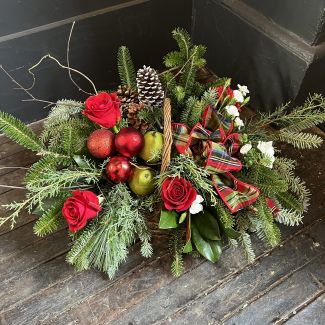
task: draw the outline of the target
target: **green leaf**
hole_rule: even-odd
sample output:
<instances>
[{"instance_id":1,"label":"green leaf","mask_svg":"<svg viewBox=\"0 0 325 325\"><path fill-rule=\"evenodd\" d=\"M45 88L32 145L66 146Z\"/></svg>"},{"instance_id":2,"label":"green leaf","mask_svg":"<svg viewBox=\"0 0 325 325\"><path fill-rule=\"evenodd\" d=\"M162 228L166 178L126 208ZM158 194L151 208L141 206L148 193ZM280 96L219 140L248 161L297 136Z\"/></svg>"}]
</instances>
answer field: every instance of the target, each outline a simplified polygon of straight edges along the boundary
<instances>
[{"instance_id":1,"label":"green leaf","mask_svg":"<svg viewBox=\"0 0 325 325\"><path fill-rule=\"evenodd\" d=\"M193 251L193 249L192 244L190 239L185 245L183 249L183 253L189 253Z\"/></svg>"},{"instance_id":2,"label":"green leaf","mask_svg":"<svg viewBox=\"0 0 325 325\"><path fill-rule=\"evenodd\" d=\"M176 211L161 210L161 214L159 224L159 228L162 229L168 229L177 228L178 226L178 215Z\"/></svg>"},{"instance_id":3,"label":"green leaf","mask_svg":"<svg viewBox=\"0 0 325 325\"><path fill-rule=\"evenodd\" d=\"M240 237L241 235L241 233L237 231L230 227L226 227L224 223L219 216L219 215L216 208L211 207L209 209L214 216L218 219L218 222L224 234L228 237L232 239L236 239Z\"/></svg>"},{"instance_id":4,"label":"green leaf","mask_svg":"<svg viewBox=\"0 0 325 325\"><path fill-rule=\"evenodd\" d=\"M185 220L187 216L187 213L189 212L186 211L184 212L180 215L179 222L179 224L183 223Z\"/></svg>"},{"instance_id":5,"label":"green leaf","mask_svg":"<svg viewBox=\"0 0 325 325\"><path fill-rule=\"evenodd\" d=\"M205 210L205 211L199 213L191 217L193 218L192 222L194 222L201 235L205 238L211 240L220 240L221 238L219 227L218 223L215 217L209 212Z\"/></svg>"},{"instance_id":6,"label":"green leaf","mask_svg":"<svg viewBox=\"0 0 325 325\"><path fill-rule=\"evenodd\" d=\"M87 162L79 155L73 155L73 158L75 162L76 162L79 167L82 167L87 168L88 166Z\"/></svg>"},{"instance_id":7,"label":"green leaf","mask_svg":"<svg viewBox=\"0 0 325 325\"><path fill-rule=\"evenodd\" d=\"M219 258L221 254L222 250L221 241L217 241L207 240L202 237L195 223L192 223L192 239L195 246L199 253L207 259L213 263L215 263Z\"/></svg>"}]
</instances>

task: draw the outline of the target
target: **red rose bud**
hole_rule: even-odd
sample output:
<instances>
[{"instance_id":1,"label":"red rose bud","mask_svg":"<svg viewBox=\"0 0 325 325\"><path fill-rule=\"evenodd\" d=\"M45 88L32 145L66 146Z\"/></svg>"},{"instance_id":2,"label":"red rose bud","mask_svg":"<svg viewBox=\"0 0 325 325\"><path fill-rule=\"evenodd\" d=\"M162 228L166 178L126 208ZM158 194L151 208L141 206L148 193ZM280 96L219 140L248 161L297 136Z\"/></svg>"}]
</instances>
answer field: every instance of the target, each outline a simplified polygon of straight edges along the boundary
<instances>
[{"instance_id":1,"label":"red rose bud","mask_svg":"<svg viewBox=\"0 0 325 325\"><path fill-rule=\"evenodd\" d=\"M195 199L197 194L191 183L183 178L178 177L174 178L169 177L164 180L162 187L162 200L167 210L175 210L179 212L185 211L189 209Z\"/></svg>"},{"instance_id":2,"label":"red rose bud","mask_svg":"<svg viewBox=\"0 0 325 325\"><path fill-rule=\"evenodd\" d=\"M77 190L72 192L72 197L69 197L65 202L62 209L62 214L66 220L68 225L71 232L76 232L81 229L85 227L88 221L95 218L101 209L98 198L93 192L89 191L83 191Z\"/></svg>"},{"instance_id":3,"label":"red rose bud","mask_svg":"<svg viewBox=\"0 0 325 325\"><path fill-rule=\"evenodd\" d=\"M111 128L115 126L122 118L120 108L120 101L116 93L112 93L110 94L105 92L101 92L95 96L91 96L86 100L85 104L85 108L82 113L97 124L103 127L107 128Z\"/></svg>"}]
</instances>

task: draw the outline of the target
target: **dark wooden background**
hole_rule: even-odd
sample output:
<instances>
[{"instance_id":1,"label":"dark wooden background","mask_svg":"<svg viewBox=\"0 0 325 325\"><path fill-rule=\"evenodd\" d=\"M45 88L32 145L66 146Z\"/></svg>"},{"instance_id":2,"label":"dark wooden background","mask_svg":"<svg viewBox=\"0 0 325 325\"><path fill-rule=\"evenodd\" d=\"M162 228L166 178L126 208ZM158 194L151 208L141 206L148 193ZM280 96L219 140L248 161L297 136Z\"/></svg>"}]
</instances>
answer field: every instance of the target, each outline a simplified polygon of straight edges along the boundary
<instances>
[{"instance_id":1,"label":"dark wooden background","mask_svg":"<svg viewBox=\"0 0 325 325\"><path fill-rule=\"evenodd\" d=\"M76 22L71 42L70 65L88 75L95 83L98 89L109 89L117 83L116 56L117 49L121 45L127 45L131 50L136 66L140 67L144 64L161 68L162 56L175 46L170 34L177 25L190 30L192 0L94 0L90 1L80 0L32 0L28 1L12 0L2 0L1 4L0 17L0 62L23 86L30 87L32 80L26 70L32 66L43 56L50 53L62 62L66 63L66 50L68 37L72 22ZM66 71L61 69L54 62L46 61L35 70L37 82L32 92L36 97L53 101L62 98L72 98L84 100L86 96L79 92L72 84ZM0 73L0 109L11 113L27 122L31 122L45 117L47 113L42 104L20 101L27 98L26 94L14 89L15 85L2 73Z\"/></svg>"}]
</instances>

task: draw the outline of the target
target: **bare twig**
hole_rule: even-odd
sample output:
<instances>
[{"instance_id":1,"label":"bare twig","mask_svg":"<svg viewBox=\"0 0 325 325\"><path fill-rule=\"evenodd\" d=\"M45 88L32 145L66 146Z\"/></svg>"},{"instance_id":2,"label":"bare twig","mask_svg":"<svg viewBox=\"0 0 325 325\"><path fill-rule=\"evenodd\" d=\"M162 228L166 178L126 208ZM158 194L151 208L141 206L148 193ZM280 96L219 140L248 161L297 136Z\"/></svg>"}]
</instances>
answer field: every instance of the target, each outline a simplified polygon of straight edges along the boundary
<instances>
[{"instance_id":1,"label":"bare twig","mask_svg":"<svg viewBox=\"0 0 325 325\"><path fill-rule=\"evenodd\" d=\"M35 76L32 70L39 66L45 59L50 59L56 62L61 68L66 69L69 71L72 71L84 77L92 86L95 92L95 94L97 94L97 90L94 84L90 78L78 70L69 67L64 65L57 59L49 54L43 56L35 65L28 69L28 72L32 75L33 79L33 85L35 82Z\"/></svg>"},{"instance_id":2,"label":"bare twig","mask_svg":"<svg viewBox=\"0 0 325 325\"><path fill-rule=\"evenodd\" d=\"M50 101L39 99L35 97L31 94L29 90L31 88L26 88L21 85L18 81L14 79L12 75L1 65L0 64L0 69L9 77L12 82L18 86L19 87L15 89L19 89L25 92L30 98L31 99L25 100L22 101L35 101L44 103L48 104L47 106L51 105L55 105L56 103Z\"/></svg>"},{"instance_id":3,"label":"bare twig","mask_svg":"<svg viewBox=\"0 0 325 325\"><path fill-rule=\"evenodd\" d=\"M83 92L84 93L88 95L93 95L93 94L86 91L82 89L72 77L71 72L69 56L70 52L70 44L73 31L75 23L75 20L72 24L68 40L67 47L66 58L68 70L69 75L70 79L74 85L78 88L78 90ZM95 90L96 92L96 89Z\"/></svg>"}]
</instances>

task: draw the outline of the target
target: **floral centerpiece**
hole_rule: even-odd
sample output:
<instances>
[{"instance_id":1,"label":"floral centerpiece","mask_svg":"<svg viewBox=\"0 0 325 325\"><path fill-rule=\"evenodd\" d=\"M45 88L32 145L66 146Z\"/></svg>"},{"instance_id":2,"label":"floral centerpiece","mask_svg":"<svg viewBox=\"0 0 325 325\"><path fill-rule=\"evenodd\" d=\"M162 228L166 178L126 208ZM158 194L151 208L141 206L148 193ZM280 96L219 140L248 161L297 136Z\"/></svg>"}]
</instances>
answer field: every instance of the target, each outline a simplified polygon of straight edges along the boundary
<instances>
[{"instance_id":1,"label":"floral centerpiece","mask_svg":"<svg viewBox=\"0 0 325 325\"><path fill-rule=\"evenodd\" d=\"M67 224L72 244L71 249L67 255L67 261L81 271L93 267L105 271L111 279L127 256L129 247L138 239L141 243L141 253L145 258L152 255L150 220L159 228L169 234L172 254L172 273L178 277L183 271L182 255L197 253L212 262L217 262L227 241L234 246L241 245L249 262L255 259L250 237L252 233L273 247L280 242L281 235L279 225L295 226L302 222L303 214L307 209L310 194L303 181L293 173L297 162L282 156L276 144L284 141L299 149L318 148L323 141L319 136L303 131L325 120L325 99L320 95L310 96L303 105L292 109L285 105L271 112L248 117L249 89L245 86L233 87L231 79L207 75L204 45L193 45L186 31L177 28L173 34L179 48L164 57L165 70L160 73L147 65L136 71L128 49L123 45L118 52L118 70L122 84L114 91L98 91L92 82L94 92L83 102L62 99L53 105L39 137L28 126L9 114L0 112L0 129L19 144L35 152L41 158L29 168L24 181L27 191L26 198L21 202L14 202L6 206L13 213L0 219L0 224L11 222L13 226L19 214L24 209L39 216L33 229L37 235L44 236ZM75 70L68 67L70 73Z\"/></svg>"}]
</instances>

